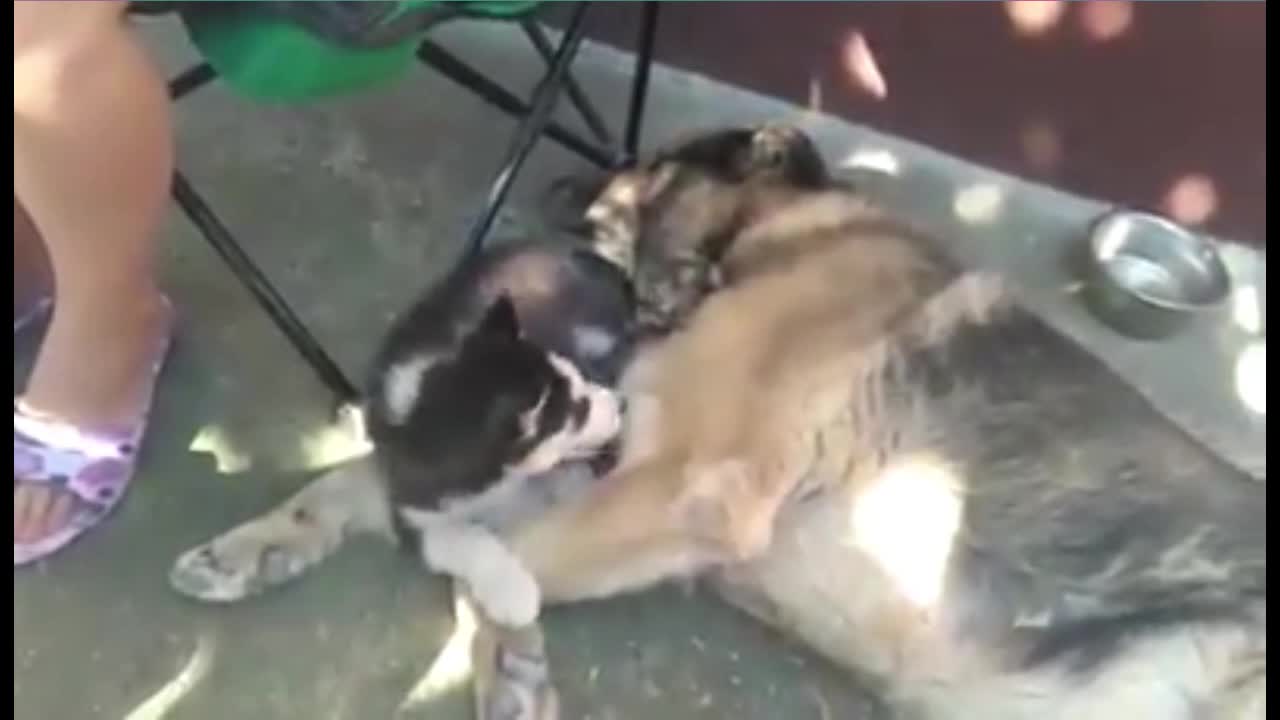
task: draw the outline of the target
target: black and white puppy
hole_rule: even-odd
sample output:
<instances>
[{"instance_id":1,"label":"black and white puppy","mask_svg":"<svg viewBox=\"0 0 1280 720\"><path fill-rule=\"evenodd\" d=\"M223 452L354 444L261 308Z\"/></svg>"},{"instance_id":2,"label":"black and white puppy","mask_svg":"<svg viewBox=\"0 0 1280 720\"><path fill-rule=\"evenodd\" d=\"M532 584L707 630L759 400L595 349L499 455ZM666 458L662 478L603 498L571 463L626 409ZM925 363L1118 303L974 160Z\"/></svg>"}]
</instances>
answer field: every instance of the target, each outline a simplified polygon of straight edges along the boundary
<instances>
[{"instance_id":1,"label":"black and white puppy","mask_svg":"<svg viewBox=\"0 0 1280 720\"><path fill-rule=\"evenodd\" d=\"M612 388L628 353L633 310L629 281L619 268L585 249L564 245L526 243L492 248L433 286L394 323L374 360L366 407L366 424L381 478L386 482L393 526L402 542L419 551L429 568L465 581L479 604L499 623L522 626L536 618L539 604L536 583L503 548L496 533L553 502L565 492L576 492L595 475L592 466L621 431L621 405Z\"/></svg>"},{"instance_id":2,"label":"black and white puppy","mask_svg":"<svg viewBox=\"0 0 1280 720\"><path fill-rule=\"evenodd\" d=\"M392 327L374 364L366 417L381 475L388 483L393 527L408 546L419 546L428 567L467 581L477 601L495 622L519 626L536 619L539 603L536 582L502 546L497 536L525 518L533 517L602 474L602 464L574 461L596 454L622 431L618 395L612 391L639 338L659 337L679 327L705 295L727 280L716 266L727 247L683 232L713 216L730 225L753 220L744 209L760 193L820 189L832 183L815 145L803 134L783 126L720 131L672 144L638 172L663 178L644 187L648 207L662 206L671 222L645 224L624 210L636 203L632 172L615 173L605 184L566 199L568 216L586 220L571 232L589 244L528 244L490 250L433 288ZM716 192L726 181L744 186L737 193Z\"/></svg>"}]
</instances>

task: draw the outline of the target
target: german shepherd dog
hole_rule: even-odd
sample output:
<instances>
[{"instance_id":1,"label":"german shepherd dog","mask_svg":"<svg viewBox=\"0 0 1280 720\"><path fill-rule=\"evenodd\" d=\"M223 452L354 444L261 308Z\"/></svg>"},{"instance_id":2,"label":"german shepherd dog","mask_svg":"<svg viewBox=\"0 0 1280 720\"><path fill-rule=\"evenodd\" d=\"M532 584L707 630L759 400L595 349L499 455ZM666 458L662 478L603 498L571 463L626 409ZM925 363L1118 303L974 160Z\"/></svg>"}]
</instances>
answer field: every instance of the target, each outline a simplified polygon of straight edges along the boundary
<instances>
[{"instance_id":1,"label":"german shepherd dog","mask_svg":"<svg viewBox=\"0 0 1280 720\"><path fill-rule=\"evenodd\" d=\"M707 133L610 179L590 211L618 262L631 268L665 332L639 347L620 380L628 408L618 463L609 473L507 533L503 540L537 582L544 604L610 597L680 578L702 578L728 602L807 644L875 689L898 717L917 719L1038 720L1264 718L1266 705L1266 488L1204 450L1095 359L1024 310L999 278L964 270L948 259L945 244L829 182L821 170L789 177L769 160L814 155L810 141L795 130L744 128ZM337 545L333 534L287 528L289 515L277 510L202 547L221 567L253 575L260 563L265 527L303 567ZM369 485L347 485L309 500L353 528L378 529L359 510L379 503ZM498 683L523 682L508 672Z\"/></svg>"}]
</instances>

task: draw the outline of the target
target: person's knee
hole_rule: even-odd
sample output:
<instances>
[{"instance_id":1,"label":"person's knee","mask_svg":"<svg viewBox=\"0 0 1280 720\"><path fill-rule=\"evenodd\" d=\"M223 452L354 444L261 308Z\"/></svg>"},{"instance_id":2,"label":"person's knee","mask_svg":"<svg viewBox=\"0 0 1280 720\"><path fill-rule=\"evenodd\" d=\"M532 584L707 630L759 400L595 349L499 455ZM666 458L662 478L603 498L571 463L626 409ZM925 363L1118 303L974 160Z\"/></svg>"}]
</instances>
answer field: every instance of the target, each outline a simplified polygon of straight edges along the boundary
<instances>
[{"instance_id":1,"label":"person's knee","mask_svg":"<svg viewBox=\"0 0 1280 720\"><path fill-rule=\"evenodd\" d=\"M119 27L128 3L118 0L105 2L97 1L71 1L61 0L57 2L25 1L13 3L14 11L14 49L15 59L36 52L56 53L60 50L71 49L84 42L86 37Z\"/></svg>"},{"instance_id":2,"label":"person's knee","mask_svg":"<svg viewBox=\"0 0 1280 720\"><path fill-rule=\"evenodd\" d=\"M14 44L15 110L25 102L51 98L73 85L110 69L103 61L110 56L110 45L120 40L126 31L121 20L126 6L124 2L14 2Z\"/></svg>"}]
</instances>

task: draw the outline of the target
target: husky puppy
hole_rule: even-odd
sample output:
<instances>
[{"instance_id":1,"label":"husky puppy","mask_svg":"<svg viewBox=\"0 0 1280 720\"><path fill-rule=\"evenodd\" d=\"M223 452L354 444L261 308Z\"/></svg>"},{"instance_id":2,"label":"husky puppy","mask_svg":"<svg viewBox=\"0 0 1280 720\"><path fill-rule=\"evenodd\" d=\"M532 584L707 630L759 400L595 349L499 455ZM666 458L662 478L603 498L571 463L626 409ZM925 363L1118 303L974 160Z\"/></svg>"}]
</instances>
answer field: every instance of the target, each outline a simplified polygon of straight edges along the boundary
<instances>
[{"instance_id":1,"label":"husky puppy","mask_svg":"<svg viewBox=\"0 0 1280 720\"><path fill-rule=\"evenodd\" d=\"M591 480L608 458L607 447L621 428L621 403L611 390L631 346L633 306L629 281L619 269L584 248L558 244L522 243L493 247L433 285L400 316L385 335L372 364L363 411L374 457L340 469L288 503L293 509L279 541L261 549L263 573L279 580L296 574L334 548L351 522L328 523L334 513L310 500L355 476L380 485L379 500L358 503L363 522L388 523L401 544L419 553L429 568L461 579L493 622L518 626L531 622L539 612L537 586L502 546L497 534ZM207 584L219 554L207 547L185 559L186 571L173 574L183 591L213 600L248 591L262 579L223 577L221 584ZM309 532L329 536L300 553L289 545Z\"/></svg>"},{"instance_id":2,"label":"husky puppy","mask_svg":"<svg viewBox=\"0 0 1280 720\"><path fill-rule=\"evenodd\" d=\"M632 307L625 275L590 252L578 248L527 244L498 248L465 265L420 298L388 332L374 362L367 405L368 430L382 478L386 480L394 528L406 543L420 548L427 567L466 580L475 598L497 623L520 626L537 617L537 586L503 551L495 534L567 489L571 478L590 479L591 470L585 461L598 454L621 430L621 407L612 389L628 349Z\"/></svg>"}]
</instances>

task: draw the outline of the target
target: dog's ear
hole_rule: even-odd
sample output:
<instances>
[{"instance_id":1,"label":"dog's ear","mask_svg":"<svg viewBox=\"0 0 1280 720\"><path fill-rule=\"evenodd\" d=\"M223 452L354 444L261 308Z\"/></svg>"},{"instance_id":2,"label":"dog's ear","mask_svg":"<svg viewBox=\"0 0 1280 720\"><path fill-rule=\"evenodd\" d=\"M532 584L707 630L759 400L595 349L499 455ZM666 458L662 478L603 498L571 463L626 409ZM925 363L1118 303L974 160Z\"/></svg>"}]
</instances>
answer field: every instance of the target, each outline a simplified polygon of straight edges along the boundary
<instances>
[{"instance_id":1,"label":"dog's ear","mask_svg":"<svg viewBox=\"0 0 1280 720\"><path fill-rule=\"evenodd\" d=\"M588 210L597 199L611 180L612 176L601 171L593 171L559 178L550 183L541 195L539 205L542 209L542 215L551 229L570 233L575 235L590 236L591 225L587 217Z\"/></svg>"},{"instance_id":2,"label":"dog's ear","mask_svg":"<svg viewBox=\"0 0 1280 720\"><path fill-rule=\"evenodd\" d=\"M755 132L752 137L750 149L750 160L749 165L753 168L761 170L775 169L781 167L785 161L787 147L783 131L773 126L766 125Z\"/></svg>"},{"instance_id":3,"label":"dog's ear","mask_svg":"<svg viewBox=\"0 0 1280 720\"><path fill-rule=\"evenodd\" d=\"M679 173L679 167L673 163L662 163L652 170L641 187L640 196L641 202L646 205L655 202L660 196L664 194L676 179Z\"/></svg>"},{"instance_id":4,"label":"dog's ear","mask_svg":"<svg viewBox=\"0 0 1280 720\"><path fill-rule=\"evenodd\" d=\"M762 172L793 186L806 189L819 189L829 184L829 177L826 165L812 138L798 127L784 124L769 124L759 127L752 136L747 169L748 174Z\"/></svg>"},{"instance_id":5,"label":"dog's ear","mask_svg":"<svg viewBox=\"0 0 1280 720\"><path fill-rule=\"evenodd\" d=\"M675 181L680 171L680 165L674 161L659 163L647 168L621 171L611 176L608 182L602 186L586 209L585 216L590 222L599 222L613 211L621 210L625 213L634 215L644 207L656 201Z\"/></svg>"},{"instance_id":6,"label":"dog's ear","mask_svg":"<svg viewBox=\"0 0 1280 720\"><path fill-rule=\"evenodd\" d=\"M521 333L518 318L514 304L508 295L504 293L491 303L473 333L473 337L481 336L490 339L513 340L518 339Z\"/></svg>"}]
</instances>

